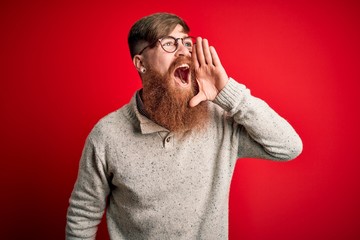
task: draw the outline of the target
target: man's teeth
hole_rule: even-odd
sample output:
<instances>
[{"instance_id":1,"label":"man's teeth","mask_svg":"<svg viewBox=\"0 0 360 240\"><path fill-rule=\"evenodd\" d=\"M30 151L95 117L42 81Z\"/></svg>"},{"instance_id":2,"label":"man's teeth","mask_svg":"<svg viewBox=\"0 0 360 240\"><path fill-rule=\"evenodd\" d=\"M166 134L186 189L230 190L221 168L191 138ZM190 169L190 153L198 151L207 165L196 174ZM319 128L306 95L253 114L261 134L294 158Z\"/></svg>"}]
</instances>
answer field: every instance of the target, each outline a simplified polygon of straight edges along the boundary
<instances>
[{"instance_id":1,"label":"man's teeth","mask_svg":"<svg viewBox=\"0 0 360 240\"><path fill-rule=\"evenodd\" d=\"M189 68L189 65L187 64L183 64L178 67L180 68Z\"/></svg>"}]
</instances>

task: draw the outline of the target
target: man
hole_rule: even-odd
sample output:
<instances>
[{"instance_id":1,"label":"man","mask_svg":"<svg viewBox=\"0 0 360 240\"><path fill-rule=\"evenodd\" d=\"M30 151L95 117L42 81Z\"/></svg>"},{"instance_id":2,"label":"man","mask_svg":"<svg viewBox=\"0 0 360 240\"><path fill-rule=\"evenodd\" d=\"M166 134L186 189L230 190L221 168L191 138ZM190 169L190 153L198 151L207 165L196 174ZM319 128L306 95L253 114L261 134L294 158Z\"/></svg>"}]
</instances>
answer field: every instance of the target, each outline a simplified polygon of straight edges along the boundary
<instances>
[{"instance_id":1,"label":"man","mask_svg":"<svg viewBox=\"0 0 360 240\"><path fill-rule=\"evenodd\" d=\"M299 155L302 150L302 142L292 127L263 101L252 96L245 86L228 77L214 48L210 46L207 40L199 37L194 40L188 34L190 29L185 22L177 16L165 13L158 13L143 18L134 24L129 33L128 41L133 62L142 79L143 89L136 93L129 104L103 118L94 128L87 139L79 167L79 174L70 201L67 218L66 235L68 239L95 239L97 228L105 209L109 234L112 239L228 239L228 201L231 179L237 158L259 158L277 160L290 160Z\"/></svg>"}]
</instances>

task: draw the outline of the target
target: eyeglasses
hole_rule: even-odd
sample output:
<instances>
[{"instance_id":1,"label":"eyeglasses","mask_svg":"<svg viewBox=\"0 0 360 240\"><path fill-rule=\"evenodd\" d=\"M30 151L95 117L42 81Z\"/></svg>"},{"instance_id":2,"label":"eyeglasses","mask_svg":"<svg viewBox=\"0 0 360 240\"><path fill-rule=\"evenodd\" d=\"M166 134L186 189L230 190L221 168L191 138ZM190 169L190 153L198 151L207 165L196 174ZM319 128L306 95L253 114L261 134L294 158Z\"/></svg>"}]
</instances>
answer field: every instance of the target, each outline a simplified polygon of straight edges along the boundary
<instances>
[{"instance_id":1,"label":"eyeglasses","mask_svg":"<svg viewBox=\"0 0 360 240\"><path fill-rule=\"evenodd\" d=\"M156 42L145 47L139 52L139 55L141 55L144 51L146 49L149 47L153 46L158 42L160 42L160 45L165 52L171 53L175 52L178 48L179 44L179 40L181 40L182 43L191 53L192 49L192 48L195 42L195 38L190 36L182 38L176 38L171 36L167 36L157 40Z\"/></svg>"}]
</instances>

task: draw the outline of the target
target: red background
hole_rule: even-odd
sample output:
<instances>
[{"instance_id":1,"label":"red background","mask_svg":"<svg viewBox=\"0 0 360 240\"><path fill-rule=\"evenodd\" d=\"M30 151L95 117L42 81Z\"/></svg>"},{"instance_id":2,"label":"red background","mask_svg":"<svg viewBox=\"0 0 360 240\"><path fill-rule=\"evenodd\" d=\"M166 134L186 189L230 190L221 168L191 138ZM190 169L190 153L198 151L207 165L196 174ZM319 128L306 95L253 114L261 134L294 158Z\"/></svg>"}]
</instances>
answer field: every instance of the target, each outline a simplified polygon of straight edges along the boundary
<instances>
[{"instance_id":1,"label":"red background","mask_svg":"<svg viewBox=\"0 0 360 240\"><path fill-rule=\"evenodd\" d=\"M64 239L65 220L69 197L77 175L78 162L86 136L97 121L103 116L127 103L140 84L139 76L132 65L126 42L128 30L135 21L145 15L160 11L174 12L184 18L192 29L192 35L206 37L215 47L229 75L248 86L253 93L266 101L293 125L303 139L304 147L302 155L294 161L283 163L245 159L238 161L232 184L230 203L230 239L262 240L267 239L360 239L359 146L358 84L360 77L359 45L360 41L360 8L356 1L235 1L224 0L213 2L175 1L139 1L97 3L88 1L80 2L69 1L31 2L2 1L0 7L1 43L0 47L1 161L1 208L0 239ZM102 224L97 239L107 239L106 226Z\"/></svg>"}]
</instances>

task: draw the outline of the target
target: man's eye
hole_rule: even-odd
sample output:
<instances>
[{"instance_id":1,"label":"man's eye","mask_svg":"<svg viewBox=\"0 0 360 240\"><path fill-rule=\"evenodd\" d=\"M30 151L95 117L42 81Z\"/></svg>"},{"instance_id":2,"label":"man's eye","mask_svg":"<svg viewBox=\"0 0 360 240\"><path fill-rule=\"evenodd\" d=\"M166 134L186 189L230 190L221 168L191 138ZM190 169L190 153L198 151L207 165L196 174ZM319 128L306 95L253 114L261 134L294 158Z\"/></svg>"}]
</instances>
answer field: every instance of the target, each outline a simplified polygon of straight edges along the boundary
<instances>
[{"instance_id":1,"label":"man's eye","mask_svg":"<svg viewBox=\"0 0 360 240\"><path fill-rule=\"evenodd\" d=\"M193 45L193 43L191 42L184 42L184 45L187 47L192 47Z\"/></svg>"},{"instance_id":2,"label":"man's eye","mask_svg":"<svg viewBox=\"0 0 360 240\"><path fill-rule=\"evenodd\" d=\"M174 42L173 41L169 41L164 43L163 42L163 46L173 46L174 44Z\"/></svg>"}]
</instances>

